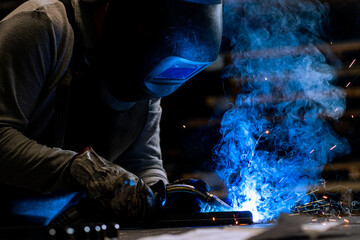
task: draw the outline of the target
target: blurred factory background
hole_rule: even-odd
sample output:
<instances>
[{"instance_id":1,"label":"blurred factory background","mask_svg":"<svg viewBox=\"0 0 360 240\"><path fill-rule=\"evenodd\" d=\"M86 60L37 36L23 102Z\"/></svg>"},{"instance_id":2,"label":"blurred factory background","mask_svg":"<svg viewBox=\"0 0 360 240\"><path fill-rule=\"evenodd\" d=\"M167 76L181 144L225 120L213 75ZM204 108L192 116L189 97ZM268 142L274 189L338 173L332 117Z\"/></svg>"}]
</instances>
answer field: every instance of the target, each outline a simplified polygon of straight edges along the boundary
<instances>
[{"instance_id":1,"label":"blurred factory background","mask_svg":"<svg viewBox=\"0 0 360 240\"><path fill-rule=\"evenodd\" d=\"M161 125L161 141L163 153L164 164L169 176L170 181L181 178L193 177L202 178L210 184L213 191L221 197L224 197L226 193L219 180L214 173L212 163L212 150L218 141L220 124L223 113L231 107L231 103L238 90L231 78L222 78L222 69L232 60L226 41L224 41L220 57L217 62L185 84L174 94L162 100L163 114ZM337 70L338 80L337 85L347 90L347 109L340 121L332 123L335 130L341 135L347 138L353 148L350 154L334 161L326 166L322 174L326 182L326 189L321 190L325 194L331 192L353 199L360 193L360 51L360 2L356 0L326 0L330 7L331 27L327 29L329 37L327 41L334 54L338 57L342 64ZM4 16L25 0L0 0L0 19Z\"/></svg>"}]
</instances>

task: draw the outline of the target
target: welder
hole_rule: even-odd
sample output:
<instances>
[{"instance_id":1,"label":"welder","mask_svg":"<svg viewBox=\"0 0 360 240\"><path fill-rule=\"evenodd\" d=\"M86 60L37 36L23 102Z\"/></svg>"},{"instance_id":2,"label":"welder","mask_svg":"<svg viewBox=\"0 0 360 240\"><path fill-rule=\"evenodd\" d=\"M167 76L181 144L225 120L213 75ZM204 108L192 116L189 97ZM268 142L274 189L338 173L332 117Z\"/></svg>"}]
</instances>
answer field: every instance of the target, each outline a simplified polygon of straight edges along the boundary
<instances>
[{"instance_id":1,"label":"welder","mask_svg":"<svg viewBox=\"0 0 360 240\"><path fill-rule=\"evenodd\" d=\"M136 1L104 0L28 0L0 21L0 154L1 210L2 222L10 221L9 215L16 220L35 222L46 224L73 200L83 193L87 198L92 199L104 208L123 218L141 218L153 211L155 198L151 187L160 181L167 185L168 179L163 166L159 138L161 110L160 99L171 94L189 79L215 61L220 49L222 21L222 0L142 0Z\"/></svg>"}]
</instances>

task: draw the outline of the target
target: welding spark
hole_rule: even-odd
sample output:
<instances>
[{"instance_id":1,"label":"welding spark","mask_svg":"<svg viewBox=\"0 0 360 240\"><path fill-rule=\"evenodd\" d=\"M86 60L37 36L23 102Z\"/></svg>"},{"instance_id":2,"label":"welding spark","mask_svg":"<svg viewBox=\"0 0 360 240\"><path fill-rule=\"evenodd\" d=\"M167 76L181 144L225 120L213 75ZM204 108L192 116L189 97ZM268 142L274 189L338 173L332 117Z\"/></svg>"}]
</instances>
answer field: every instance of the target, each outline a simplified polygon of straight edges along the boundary
<instances>
[{"instance_id":1,"label":"welding spark","mask_svg":"<svg viewBox=\"0 0 360 240\"><path fill-rule=\"evenodd\" d=\"M310 153L311 155L314 151L314 149L310 151Z\"/></svg>"},{"instance_id":2,"label":"welding spark","mask_svg":"<svg viewBox=\"0 0 360 240\"><path fill-rule=\"evenodd\" d=\"M330 151L334 150L337 146L338 145L334 145L334 146L330 148Z\"/></svg>"},{"instance_id":3,"label":"welding spark","mask_svg":"<svg viewBox=\"0 0 360 240\"><path fill-rule=\"evenodd\" d=\"M252 159L254 157L256 148L258 145L261 138L264 134L268 134L267 135L271 132L269 130L265 130L262 134L261 133L257 140L252 151L251 158L249 159ZM248 166L249 168L251 165L251 161L249 161Z\"/></svg>"},{"instance_id":4,"label":"welding spark","mask_svg":"<svg viewBox=\"0 0 360 240\"><path fill-rule=\"evenodd\" d=\"M349 85L352 83L350 81L346 86L346 88L350 86Z\"/></svg>"},{"instance_id":5,"label":"welding spark","mask_svg":"<svg viewBox=\"0 0 360 240\"><path fill-rule=\"evenodd\" d=\"M356 60L355 58L349 66L349 68L351 68L355 62Z\"/></svg>"}]
</instances>

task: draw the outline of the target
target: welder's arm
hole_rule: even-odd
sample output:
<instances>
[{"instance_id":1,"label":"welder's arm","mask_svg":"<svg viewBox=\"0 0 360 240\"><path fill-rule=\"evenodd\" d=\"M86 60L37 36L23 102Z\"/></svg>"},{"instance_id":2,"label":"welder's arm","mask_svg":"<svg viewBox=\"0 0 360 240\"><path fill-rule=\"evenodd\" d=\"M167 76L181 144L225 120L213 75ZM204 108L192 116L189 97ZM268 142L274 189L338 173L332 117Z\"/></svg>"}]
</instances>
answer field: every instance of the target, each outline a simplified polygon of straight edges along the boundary
<instances>
[{"instance_id":1,"label":"welder's arm","mask_svg":"<svg viewBox=\"0 0 360 240\"><path fill-rule=\"evenodd\" d=\"M151 209L153 197L151 190L145 183L134 175L100 157L90 149L81 154L58 148L51 148L38 143L30 138L46 124L40 121L37 126L31 125L36 130L31 134L29 121L36 119L36 112L51 117L54 110L54 103L53 98L56 91L56 87L65 75L71 56L73 37L70 26L55 22L66 14L59 14L53 21L49 21L49 16L40 11L21 13L0 23L0 133L0 183L11 185L39 192L52 192L58 190L85 190L90 198L97 200L105 208L124 217L143 217ZM65 11L60 5L58 11ZM52 11L52 15L56 15L56 11ZM60 4L58 1L52 4Z\"/></svg>"},{"instance_id":2,"label":"welder's arm","mask_svg":"<svg viewBox=\"0 0 360 240\"><path fill-rule=\"evenodd\" d=\"M72 50L73 34L69 24L60 18L63 14L58 13L56 25L50 21L48 16L42 11L28 12L10 16L0 23L0 121L0 182L41 192L49 192L70 187L67 181L66 170L75 153L57 148L50 148L37 142L24 135L28 128L29 120L34 113L34 109L43 107L43 103L52 97L47 94L65 74ZM55 5L57 11L62 11L59 5ZM48 109L48 116L52 115L52 109Z\"/></svg>"},{"instance_id":3,"label":"welder's arm","mask_svg":"<svg viewBox=\"0 0 360 240\"><path fill-rule=\"evenodd\" d=\"M76 152L67 151L57 148L50 148L40 144L26 137L19 131L12 127L0 126L0 182L3 183L40 192L50 192L62 189L71 189L71 182L68 182L67 174L65 170Z\"/></svg>"},{"instance_id":4,"label":"welder's arm","mask_svg":"<svg viewBox=\"0 0 360 240\"><path fill-rule=\"evenodd\" d=\"M168 181L166 173L163 167L162 155L160 145L160 122L162 111L160 104L160 99L150 101L149 111L146 123L143 131L140 136L131 148L119 158L116 162L145 181L148 185L152 185L156 183L161 179L165 184L169 182Z\"/></svg>"}]
</instances>

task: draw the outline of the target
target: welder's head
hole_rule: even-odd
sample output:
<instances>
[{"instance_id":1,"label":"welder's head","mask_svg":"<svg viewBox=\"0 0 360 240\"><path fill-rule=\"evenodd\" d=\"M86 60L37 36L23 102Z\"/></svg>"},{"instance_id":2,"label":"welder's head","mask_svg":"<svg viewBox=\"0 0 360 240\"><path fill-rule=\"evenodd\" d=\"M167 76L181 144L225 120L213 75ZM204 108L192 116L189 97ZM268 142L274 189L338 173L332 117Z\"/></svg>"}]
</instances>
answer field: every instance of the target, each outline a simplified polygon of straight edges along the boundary
<instances>
[{"instance_id":1,"label":"welder's head","mask_svg":"<svg viewBox=\"0 0 360 240\"><path fill-rule=\"evenodd\" d=\"M218 55L221 41L222 29L222 0L148 0L130 1L110 0L103 27L100 52L100 63L105 82L114 97L121 101L133 101L167 96L179 88L182 84L215 61Z\"/></svg>"}]
</instances>

